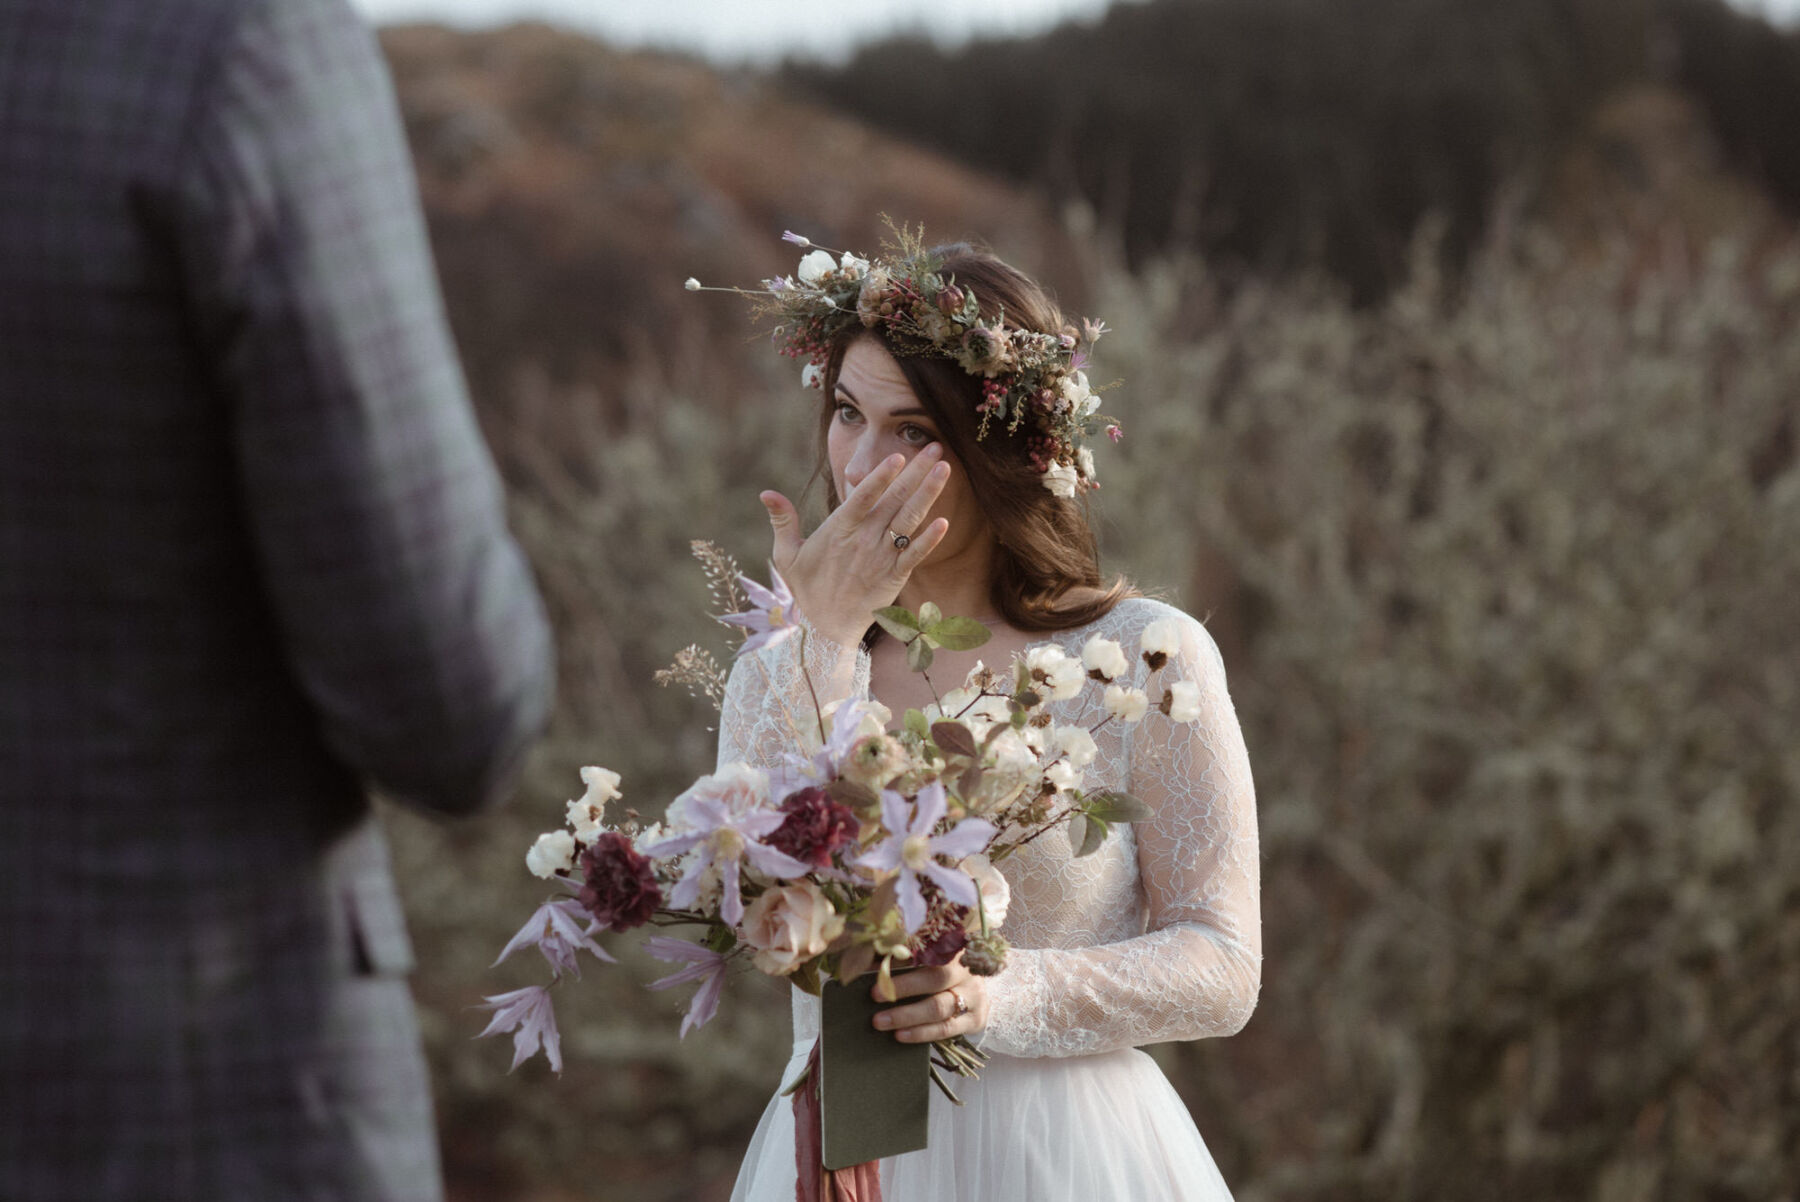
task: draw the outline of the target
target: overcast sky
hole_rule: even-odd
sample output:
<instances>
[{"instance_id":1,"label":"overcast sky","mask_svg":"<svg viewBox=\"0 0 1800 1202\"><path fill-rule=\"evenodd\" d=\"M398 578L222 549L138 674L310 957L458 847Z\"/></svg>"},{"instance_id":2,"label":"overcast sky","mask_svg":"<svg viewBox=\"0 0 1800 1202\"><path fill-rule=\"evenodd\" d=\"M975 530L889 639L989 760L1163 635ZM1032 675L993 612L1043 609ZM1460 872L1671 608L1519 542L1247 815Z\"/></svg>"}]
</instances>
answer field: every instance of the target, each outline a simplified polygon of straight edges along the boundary
<instances>
[{"instance_id":1,"label":"overcast sky","mask_svg":"<svg viewBox=\"0 0 1800 1202\"><path fill-rule=\"evenodd\" d=\"M787 54L840 59L857 45L899 30L925 30L951 44L973 36L1035 33L1069 18L1094 19L1108 7L1110 0L352 0L376 23L423 20L478 27L534 18L596 33L617 45L670 47L697 52L722 62L772 63ZM1739 7L1767 13L1786 23L1800 23L1800 0L1733 0Z\"/></svg>"}]
</instances>

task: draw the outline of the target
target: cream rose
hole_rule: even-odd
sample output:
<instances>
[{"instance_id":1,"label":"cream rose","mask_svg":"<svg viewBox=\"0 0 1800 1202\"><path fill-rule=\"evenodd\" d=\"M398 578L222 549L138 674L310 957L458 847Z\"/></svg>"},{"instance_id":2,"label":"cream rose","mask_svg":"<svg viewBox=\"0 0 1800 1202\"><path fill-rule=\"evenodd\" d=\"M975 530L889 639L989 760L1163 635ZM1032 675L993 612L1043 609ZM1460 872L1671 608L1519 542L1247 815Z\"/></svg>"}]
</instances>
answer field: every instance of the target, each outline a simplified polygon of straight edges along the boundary
<instances>
[{"instance_id":1,"label":"cream rose","mask_svg":"<svg viewBox=\"0 0 1800 1202\"><path fill-rule=\"evenodd\" d=\"M1010 886L1006 879L984 854L979 853L960 860L958 867L974 880L981 898L981 909L985 912L989 929L997 929L1004 923L1010 900ZM966 924L968 931L973 932L980 930L980 914L972 910Z\"/></svg>"},{"instance_id":2,"label":"cream rose","mask_svg":"<svg viewBox=\"0 0 1800 1202\"><path fill-rule=\"evenodd\" d=\"M808 881L767 890L746 907L741 926L742 940L755 950L752 959L758 969L772 975L785 975L819 954L844 930L844 923L818 886Z\"/></svg>"}]
</instances>

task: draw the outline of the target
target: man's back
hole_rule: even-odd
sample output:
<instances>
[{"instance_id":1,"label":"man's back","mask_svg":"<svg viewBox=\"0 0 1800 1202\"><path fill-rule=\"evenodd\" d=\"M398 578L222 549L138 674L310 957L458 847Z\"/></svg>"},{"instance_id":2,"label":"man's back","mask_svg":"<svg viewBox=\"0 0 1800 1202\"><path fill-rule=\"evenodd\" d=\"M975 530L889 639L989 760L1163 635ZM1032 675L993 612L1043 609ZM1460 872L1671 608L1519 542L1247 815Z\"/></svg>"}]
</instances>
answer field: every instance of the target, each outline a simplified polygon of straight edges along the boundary
<instances>
[{"instance_id":1,"label":"man's back","mask_svg":"<svg viewBox=\"0 0 1800 1202\"><path fill-rule=\"evenodd\" d=\"M549 673L546 630L527 574L501 523L497 483L474 428L444 325L386 79L367 32L334 0L0 0L0 1198L435 1197L436 1168L416 1129L428 1110L402 976L411 958L364 779L440 811L470 810L494 799L542 718Z\"/></svg>"}]
</instances>

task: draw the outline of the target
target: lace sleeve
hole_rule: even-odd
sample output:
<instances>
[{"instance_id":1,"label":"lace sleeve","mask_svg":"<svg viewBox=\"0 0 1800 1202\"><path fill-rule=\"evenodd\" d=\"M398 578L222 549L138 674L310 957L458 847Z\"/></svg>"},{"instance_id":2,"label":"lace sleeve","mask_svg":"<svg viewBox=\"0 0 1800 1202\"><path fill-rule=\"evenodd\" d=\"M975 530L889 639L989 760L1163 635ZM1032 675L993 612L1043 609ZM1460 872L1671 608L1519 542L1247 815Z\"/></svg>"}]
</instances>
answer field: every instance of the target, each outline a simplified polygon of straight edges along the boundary
<instances>
[{"instance_id":1,"label":"lace sleeve","mask_svg":"<svg viewBox=\"0 0 1800 1202\"><path fill-rule=\"evenodd\" d=\"M786 754L818 739L817 707L850 697L867 697L871 659L860 647L849 648L825 638L802 619L800 634L738 658L730 673L721 707L717 761L718 770L738 761L772 772L783 765Z\"/></svg>"},{"instance_id":2,"label":"lace sleeve","mask_svg":"<svg viewBox=\"0 0 1800 1202\"><path fill-rule=\"evenodd\" d=\"M1181 653L1161 673L1162 682L1191 681L1200 686L1200 720L1180 725L1153 710L1129 735L1127 789L1154 807L1154 817L1135 825L1138 869L1146 903L1147 933L1115 943L1076 949L1013 949L1003 972L990 980L990 1020L982 1039L984 1048L1015 1056L1075 1056L1158 1042L1235 1034L1248 1021L1260 988L1259 858L1254 796L1248 760L1216 647L1199 623L1185 617Z\"/></svg>"}]
</instances>

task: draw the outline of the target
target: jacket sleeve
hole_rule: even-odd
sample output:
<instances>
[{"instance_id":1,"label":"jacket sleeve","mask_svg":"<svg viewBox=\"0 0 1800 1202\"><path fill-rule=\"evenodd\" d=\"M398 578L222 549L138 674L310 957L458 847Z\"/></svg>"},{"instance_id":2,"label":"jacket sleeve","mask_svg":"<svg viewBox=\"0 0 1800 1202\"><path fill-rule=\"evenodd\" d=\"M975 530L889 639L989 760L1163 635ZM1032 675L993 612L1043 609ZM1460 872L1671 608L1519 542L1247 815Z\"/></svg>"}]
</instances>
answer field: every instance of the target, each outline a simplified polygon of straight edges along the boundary
<instances>
[{"instance_id":1,"label":"jacket sleeve","mask_svg":"<svg viewBox=\"0 0 1800 1202\"><path fill-rule=\"evenodd\" d=\"M386 792L439 812L471 812L502 797L547 714L554 668L548 627L528 567L506 528L498 475L478 431L446 323L391 82L372 33L342 0L254 0L232 8L206 77L200 81L174 176L174 234L187 303L239 466L242 511L291 664L336 754Z\"/></svg>"}]
</instances>

